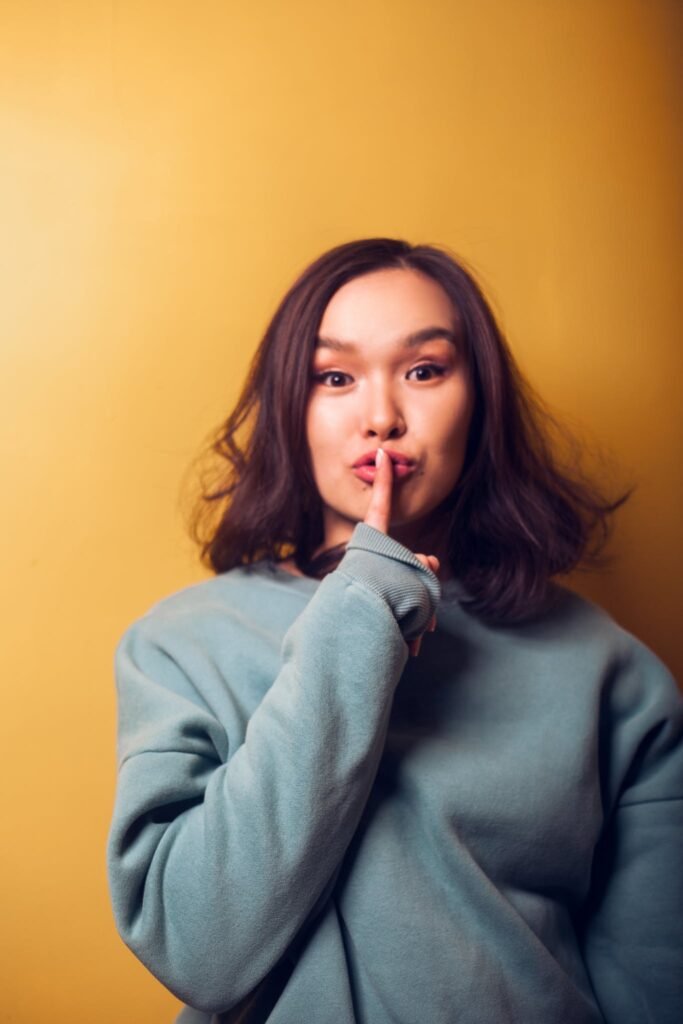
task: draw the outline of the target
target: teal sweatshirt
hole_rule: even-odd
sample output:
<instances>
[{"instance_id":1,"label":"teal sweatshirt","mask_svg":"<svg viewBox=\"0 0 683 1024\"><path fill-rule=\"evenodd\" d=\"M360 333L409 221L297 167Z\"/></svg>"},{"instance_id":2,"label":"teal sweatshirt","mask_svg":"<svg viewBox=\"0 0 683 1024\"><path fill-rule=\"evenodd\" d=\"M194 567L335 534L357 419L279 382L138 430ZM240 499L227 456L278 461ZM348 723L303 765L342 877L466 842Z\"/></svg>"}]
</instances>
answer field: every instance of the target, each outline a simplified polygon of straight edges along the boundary
<instances>
[{"instance_id":1,"label":"teal sweatshirt","mask_svg":"<svg viewBox=\"0 0 683 1024\"><path fill-rule=\"evenodd\" d=\"M160 602L126 631L115 655L119 705L119 778L108 848L109 877L117 926L126 943L155 976L187 1005L179 1020L194 1024L232 1020L229 1010L241 1006L244 1020L283 1024L668 1024L683 1019L681 955L683 951L683 715L680 694L661 661L599 608L558 586L550 610L521 626L488 626L464 610L458 582L440 583L407 548L365 524L357 525L340 566L321 581L292 575L266 561L191 586ZM422 632L436 607L439 628L425 635L419 657L409 659L406 641Z\"/></svg>"}]
</instances>

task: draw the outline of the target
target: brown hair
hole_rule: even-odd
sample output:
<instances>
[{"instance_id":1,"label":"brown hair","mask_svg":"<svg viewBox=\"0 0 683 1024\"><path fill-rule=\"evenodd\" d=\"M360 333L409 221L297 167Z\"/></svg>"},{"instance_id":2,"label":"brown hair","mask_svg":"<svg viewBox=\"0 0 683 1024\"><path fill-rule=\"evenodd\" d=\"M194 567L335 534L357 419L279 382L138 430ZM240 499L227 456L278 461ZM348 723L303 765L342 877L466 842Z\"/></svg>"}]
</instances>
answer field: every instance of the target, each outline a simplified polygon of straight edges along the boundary
<instances>
[{"instance_id":1,"label":"brown hair","mask_svg":"<svg viewBox=\"0 0 683 1024\"><path fill-rule=\"evenodd\" d=\"M202 490L189 529L201 547L202 561L217 573L264 558L278 560L291 553L297 566L308 575L321 577L334 568L343 554L343 546L311 558L323 542L321 502L312 475L304 429L312 356L323 311L336 291L350 279L384 268L412 268L434 279L448 295L457 312L474 391L474 406L463 472L443 512L449 517L449 552L452 571L469 595L464 602L469 610L488 620L511 623L538 613L548 599L550 578L581 566L604 564L601 553L610 533L611 515L631 494L630 490L611 501L579 470L578 445L552 418L520 373L489 306L471 273L445 249L381 237L348 242L323 254L302 272L279 304L255 355L244 389L232 413L211 440L208 454L213 457L212 470L202 475ZM558 439L573 453L572 468L560 462Z\"/></svg>"}]
</instances>

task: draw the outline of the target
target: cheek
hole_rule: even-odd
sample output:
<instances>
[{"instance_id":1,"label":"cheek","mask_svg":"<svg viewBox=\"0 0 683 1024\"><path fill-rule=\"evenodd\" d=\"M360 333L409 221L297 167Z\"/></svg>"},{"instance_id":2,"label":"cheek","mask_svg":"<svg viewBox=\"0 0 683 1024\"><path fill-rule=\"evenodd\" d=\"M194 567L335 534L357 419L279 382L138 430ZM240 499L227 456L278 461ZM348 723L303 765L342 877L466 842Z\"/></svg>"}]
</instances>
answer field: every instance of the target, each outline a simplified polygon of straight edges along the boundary
<instances>
[{"instance_id":1,"label":"cheek","mask_svg":"<svg viewBox=\"0 0 683 1024\"><path fill-rule=\"evenodd\" d=\"M313 398L309 404L306 419L306 435L312 464L317 471L329 471L331 464L330 456L339 451L340 443L344 436L335 410L331 407L331 403L318 403Z\"/></svg>"},{"instance_id":2,"label":"cheek","mask_svg":"<svg viewBox=\"0 0 683 1024\"><path fill-rule=\"evenodd\" d=\"M427 426L430 432L425 435L425 447L428 453L428 465L430 465L434 475L430 474L429 479L444 495L449 493L456 484L461 475L465 458L471 418L470 409L465 407L461 414L454 416L452 405L447 415L437 421L433 417Z\"/></svg>"},{"instance_id":3,"label":"cheek","mask_svg":"<svg viewBox=\"0 0 683 1024\"><path fill-rule=\"evenodd\" d=\"M451 400L435 403L421 410L420 425L420 434L427 449L432 451L434 455L445 458L462 449L466 444L471 416L468 402L465 396L457 392Z\"/></svg>"}]
</instances>

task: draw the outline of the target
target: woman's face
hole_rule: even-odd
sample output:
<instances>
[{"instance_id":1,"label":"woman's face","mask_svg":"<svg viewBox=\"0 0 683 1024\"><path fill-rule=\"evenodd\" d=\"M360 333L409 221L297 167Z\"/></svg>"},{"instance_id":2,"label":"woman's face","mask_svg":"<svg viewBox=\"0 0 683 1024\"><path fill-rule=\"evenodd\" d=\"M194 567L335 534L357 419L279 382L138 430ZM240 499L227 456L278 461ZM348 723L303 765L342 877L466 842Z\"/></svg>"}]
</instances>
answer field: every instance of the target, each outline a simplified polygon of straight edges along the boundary
<instances>
[{"instance_id":1,"label":"woman's face","mask_svg":"<svg viewBox=\"0 0 683 1024\"><path fill-rule=\"evenodd\" d=\"M371 492L376 448L382 446L392 459L393 477L391 535L413 547L434 526L428 517L453 490L462 470L472 409L472 393L469 371L457 340L459 335L456 311L439 283L413 269L392 268L373 272L349 281L334 294L322 317L312 367L312 382L307 410L306 431L314 478L323 503L325 547L347 542L355 524L365 518Z\"/></svg>"}]
</instances>

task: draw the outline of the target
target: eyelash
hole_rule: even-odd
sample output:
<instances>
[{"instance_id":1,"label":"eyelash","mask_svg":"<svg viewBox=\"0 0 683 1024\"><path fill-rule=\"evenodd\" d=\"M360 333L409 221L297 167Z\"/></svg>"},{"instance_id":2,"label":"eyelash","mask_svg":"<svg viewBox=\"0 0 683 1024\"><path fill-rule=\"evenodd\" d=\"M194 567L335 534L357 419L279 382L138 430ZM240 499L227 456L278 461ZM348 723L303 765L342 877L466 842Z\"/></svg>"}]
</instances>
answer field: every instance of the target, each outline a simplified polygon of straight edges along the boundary
<instances>
[{"instance_id":1,"label":"eyelash","mask_svg":"<svg viewBox=\"0 0 683 1024\"><path fill-rule=\"evenodd\" d=\"M441 377L445 375L447 368L439 364L433 363L423 363L418 365L410 370L409 373L419 370L428 369L433 372L433 376L437 377Z\"/></svg>"},{"instance_id":2,"label":"eyelash","mask_svg":"<svg viewBox=\"0 0 683 1024\"><path fill-rule=\"evenodd\" d=\"M435 363L424 363L412 368L408 373L412 373L419 370L428 369L433 372L433 376L427 379L444 376L447 368ZM340 377L346 377L351 376L340 371L330 370L314 374L314 382L323 384L326 378L335 376ZM333 389L339 389L345 385L332 386Z\"/></svg>"}]
</instances>

